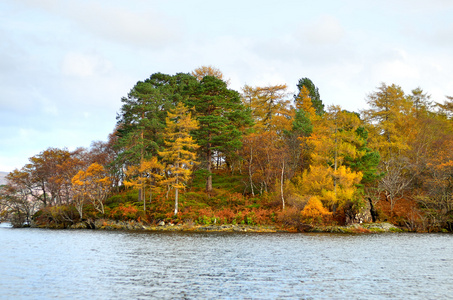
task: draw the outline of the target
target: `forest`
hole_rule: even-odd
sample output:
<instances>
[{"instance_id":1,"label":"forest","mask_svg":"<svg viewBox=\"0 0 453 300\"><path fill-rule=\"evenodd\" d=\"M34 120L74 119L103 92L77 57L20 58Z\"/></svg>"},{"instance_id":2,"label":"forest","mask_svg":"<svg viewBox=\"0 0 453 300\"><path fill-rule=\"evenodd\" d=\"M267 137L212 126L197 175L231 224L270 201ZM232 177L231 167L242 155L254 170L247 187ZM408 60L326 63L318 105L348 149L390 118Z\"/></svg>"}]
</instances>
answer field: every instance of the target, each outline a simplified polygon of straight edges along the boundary
<instances>
[{"instance_id":1,"label":"forest","mask_svg":"<svg viewBox=\"0 0 453 300\"><path fill-rule=\"evenodd\" d=\"M373 222L389 222L407 231L428 232L453 231L453 97L447 96L439 102L432 100L429 94L419 87L406 94L399 85L382 83L366 97L367 109L356 112L347 111L336 105L326 107L315 84L308 78L302 78L297 82L295 95L289 94L287 85L251 86L245 85L240 92L230 88L221 71L211 66L203 66L191 72L172 75L157 73L142 81L138 81L122 100L122 106L116 117L117 123L106 141L94 141L89 148L65 149L49 148L30 158L26 165L9 173L6 184L0 188L0 220L8 220L15 226L34 226L64 228L96 220L136 221L145 224L167 223L188 225L237 224L274 227L302 231L318 226L326 226Z\"/></svg>"}]
</instances>

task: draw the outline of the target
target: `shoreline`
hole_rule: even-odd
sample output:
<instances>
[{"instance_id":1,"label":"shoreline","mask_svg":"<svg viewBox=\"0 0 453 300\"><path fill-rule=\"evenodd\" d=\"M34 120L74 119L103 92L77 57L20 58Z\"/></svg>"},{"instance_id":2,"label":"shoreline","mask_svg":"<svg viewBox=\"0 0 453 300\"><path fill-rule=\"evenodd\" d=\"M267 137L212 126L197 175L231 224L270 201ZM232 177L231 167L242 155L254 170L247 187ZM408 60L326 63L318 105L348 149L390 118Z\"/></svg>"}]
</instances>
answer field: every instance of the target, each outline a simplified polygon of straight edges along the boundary
<instances>
[{"instance_id":1,"label":"shoreline","mask_svg":"<svg viewBox=\"0 0 453 300\"><path fill-rule=\"evenodd\" d=\"M352 233L358 234L381 233L389 233L408 232L397 227L390 223L372 223L354 224L347 226L312 226L308 225L298 228L282 228L271 225L253 225L233 224L217 225L213 224L209 225L183 224L161 223L157 225L150 225L135 221L119 221L103 219L93 221L87 221L74 224L65 228L54 226L32 226L38 228L69 229L84 229L114 231L121 230L131 231L154 232L162 232L166 231L177 232L238 232L261 233Z\"/></svg>"}]
</instances>

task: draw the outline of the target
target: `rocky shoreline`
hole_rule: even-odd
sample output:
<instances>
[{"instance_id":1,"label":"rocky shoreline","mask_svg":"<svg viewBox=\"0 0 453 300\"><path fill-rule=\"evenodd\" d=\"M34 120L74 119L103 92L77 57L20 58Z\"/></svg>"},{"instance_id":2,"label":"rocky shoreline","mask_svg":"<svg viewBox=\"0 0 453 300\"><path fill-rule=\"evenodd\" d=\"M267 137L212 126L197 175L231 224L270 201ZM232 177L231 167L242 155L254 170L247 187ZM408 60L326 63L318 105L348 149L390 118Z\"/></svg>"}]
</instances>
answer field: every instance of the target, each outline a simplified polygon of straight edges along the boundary
<instances>
[{"instance_id":1,"label":"rocky shoreline","mask_svg":"<svg viewBox=\"0 0 453 300\"><path fill-rule=\"evenodd\" d=\"M374 233L397 232L402 232L403 230L389 223L373 223L355 224L347 226L326 226L320 227L306 226L298 229L292 228L286 229L273 226L234 225L233 224L221 225L206 225L184 224L177 224L160 222L158 225L149 225L134 221L118 221L101 219L94 221L87 221L74 224L68 227L70 229L85 229L108 230L151 231L180 231L203 232L260 232L264 233L287 232L340 233Z\"/></svg>"}]
</instances>

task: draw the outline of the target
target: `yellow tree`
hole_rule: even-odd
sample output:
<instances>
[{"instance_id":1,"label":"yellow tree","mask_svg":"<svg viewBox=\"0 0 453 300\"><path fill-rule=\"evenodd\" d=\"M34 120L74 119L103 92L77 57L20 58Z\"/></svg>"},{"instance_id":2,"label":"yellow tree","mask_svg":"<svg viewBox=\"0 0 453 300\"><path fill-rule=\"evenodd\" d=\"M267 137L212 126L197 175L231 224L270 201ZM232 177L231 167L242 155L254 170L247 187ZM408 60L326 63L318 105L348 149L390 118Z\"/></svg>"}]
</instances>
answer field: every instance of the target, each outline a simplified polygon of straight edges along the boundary
<instances>
[{"instance_id":1,"label":"yellow tree","mask_svg":"<svg viewBox=\"0 0 453 300\"><path fill-rule=\"evenodd\" d=\"M126 187L131 187L136 188L143 192L142 194L143 200L143 208L146 212L146 191L149 187L149 201L152 202L152 194L159 191L159 183L164 177L162 173L164 168L164 166L158 161L157 157L152 157L154 158L143 160L139 166L129 166L126 172L126 178L128 179L123 182Z\"/></svg>"},{"instance_id":2,"label":"yellow tree","mask_svg":"<svg viewBox=\"0 0 453 300\"><path fill-rule=\"evenodd\" d=\"M291 130L292 120L294 113L290 106L290 100L286 98L288 95L286 91L287 87L284 83L283 85L279 85L260 87L256 87L244 86L243 91L242 98L244 105L250 109L252 113L252 116L255 122L255 129L258 131L268 131L275 130L281 132L284 130Z\"/></svg>"},{"instance_id":3,"label":"yellow tree","mask_svg":"<svg viewBox=\"0 0 453 300\"><path fill-rule=\"evenodd\" d=\"M189 133L198 128L198 121L192 118L189 109L180 102L173 111L168 111L168 115L166 119L166 129L164 135L164 141L167 148L159 153L163 161L167 163L166 170L168 177L164 182L170 187L175 189L175 206L174 213L176 216L178 212L179 190L184 188L192 173L192 169L196 162L196 151L199 147Z\"/></svg>"},{"instance_id":4,"label":"yellow tree","mask_svg":"<svg viewBox=\"0 0 453 300\"><path fill-rule=\"evenodd\" d=\"M414 137L416 133L416 119L413 111L414 107L410 97L406 97L401 87L393 84L389 86L383 83L376 91L368 96L367 102L370 108L361 112L363 117L368 126L371 136L372 147L378 150L381 156L380 170L386 174L380 179L379 186L379 190L383 192L390 204L392 213L396 201L401 198L415 177L409 168L410 154L410 139Z\"/></svg>"},{"instance_id":5,"label":"yellow tree","mask_svg":"<svg viewBox=\"0 0 453 300\"><path fill-rule=\"evenodd\" d=\"M109 194L111 189L112 183L103 166L97 163L93 163L85 170L80 170L72 179L72 184L75 191L75 195L74 199L76 207L82 219L82 215L83 203L87 200L92 203L94 208L102 214L105 214L104 206L104 202Z\"/></svg>"},{"instance_id":6,"label":"yellow tree","mask_svg":"<svg viewBox=\"0 0 453 300\"><path fill-rule=\"evenodd\" d=\"M309 90L304 86L302 86L302 88L299 94L299 96L295 101L296 109L298 110L302 110L308 114L309 119L313 122L316 117L316 111L314 107L311 99L309 95Z\"/></svg>"},{"instance_id":7,"label":"yellow tree","mask_svg":"<svg viewBox=\"0 0 453 300\"><path fill-rule=\"evenodd\" d=\"M200 81L206 76L213 76L221 80L225 80L223 78L223 74L219 69L212 66L201 66L192 71L191 74L195 77Z\"/></svg>"},{"instance_id":8,"label":"yellow tree","mask_svg":"<svg viewBox=\"0 0 453 300\"><path fill-rule=\"evenodd\" d=\"M359 184L362 178L362 173L353 170L345 164L345 158L355 159L364 155L357 147L359 143L356 131L360 125L360 121L356 115L351 113L346 112L335 106L331 106L328 110L315 124L313 134L306 140L311 150L311 161L309 169L304 171L301 177L295 180L302 191L302 194L309 196L317 196L325 206L330 207L334 210L342 206L349 201L357 200L357 184Z\"/></svg>"}]
</instances>

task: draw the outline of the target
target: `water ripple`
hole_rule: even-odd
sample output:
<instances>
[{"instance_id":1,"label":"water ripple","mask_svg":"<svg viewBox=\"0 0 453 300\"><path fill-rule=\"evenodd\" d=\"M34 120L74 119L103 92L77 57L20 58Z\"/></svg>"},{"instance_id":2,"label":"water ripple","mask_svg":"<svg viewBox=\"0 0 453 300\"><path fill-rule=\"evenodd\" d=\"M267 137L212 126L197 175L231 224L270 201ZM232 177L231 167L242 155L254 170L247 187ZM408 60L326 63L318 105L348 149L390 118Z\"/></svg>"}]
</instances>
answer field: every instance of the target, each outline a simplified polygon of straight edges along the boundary
<instances>
[{"instance_id":1,"label":"water ripple","mask_svg":"<svg viewBox=\"0 0 453 300\"><path fill-rule=\"evenodd\" d=\"M453 235L423 234L338 235L320 234L255 234L233 233L144 233L26 229L13 229L0 227L0 299L226 299L408 299L447 299L453 296L453 274Z\"/></svg>"}]
</instances>

